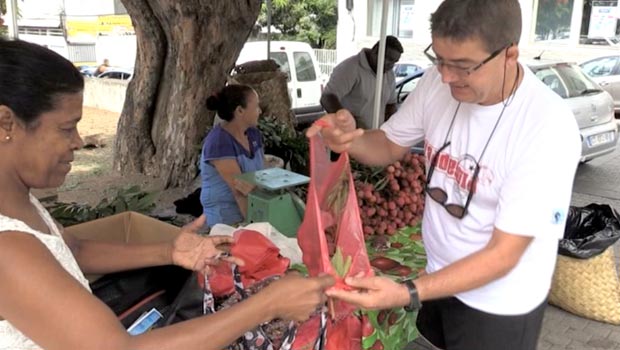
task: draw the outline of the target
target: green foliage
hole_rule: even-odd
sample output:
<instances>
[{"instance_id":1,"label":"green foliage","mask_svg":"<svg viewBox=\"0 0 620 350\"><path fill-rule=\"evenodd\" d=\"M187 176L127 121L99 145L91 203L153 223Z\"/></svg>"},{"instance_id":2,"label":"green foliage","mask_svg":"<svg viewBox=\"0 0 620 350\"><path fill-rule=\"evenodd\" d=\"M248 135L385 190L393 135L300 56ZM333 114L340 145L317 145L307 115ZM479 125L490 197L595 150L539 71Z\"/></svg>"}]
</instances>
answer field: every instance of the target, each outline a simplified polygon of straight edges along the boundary
<instances>
[{"instance_id":1,"label":"green foliage","mask_svg":"<svg viewBox=\"0 0 620 350\"><path fill-rule=\"evenodd\" d=\"M139 186L133 186L118 190L115 196L111 199L104 198L101 202L94 207L88 205L75 203L58 203L48 208L53 218L59 222L65 227L89 221L127 211L133 211L143 213L147 213L154 208L155 193L150 193L141 191Z\"/></svg>"},{"instance_id":2,"label":"green foliage","mask_svg":"<svg viewBox=\"0 0 620 350\"><path fill-rule=\"evenodd\" d=\"M374 349L373 345L378 342L386 349L403 349L409 343L419 336L415 323L417 312L406 312L402 307L390 310L373 311L365 310L361 313L367 316L374 331L362 339L362 349ZM426 266L426 253L422 241L412 240L411 235L418 235L421 231L421 224L414 227L406 227L398 231L392 236L388 236L387 245L376 246L372 240L367 240L366 245L368 255L371 260L377 257L386 257L412 269L412 274L408 276L397 276L375 270L376 274L390 278L398 282L408 278L417 278L419 270ZM398 248L392 247L393 244L400 244Z\"/></svg>"},{"instance_id":3,"label":"green foliage","mask_svg":"<svg viewBox=\"0 0 620 350\"><path fill-rule=\"evenodd\" d=\"M262 134L264 142L265 153L274 155L283 159L285 163L285 167L289 166L291 171L302 174L308 175L309 171L309 144L307 139L303 133L272 117L260 117L258 127Z\"/></svg>"},{"instance_id":4,"label":"green foliage","mask_svg":"<svg viewBox=\"0 0 620 350\"><path fill-rule=\"evenodd\" d=\"M289 270L298 272L299 273L304 276L308 276L309 274L307 267L307 266L302 263L298 263L296 264L292 264L289 269Z\"/></svg>"},{"instance_id":5,"label":"green foliage","mask_svg":"<svg viewBox=\"0 0 620 350\"><path fill-rule=\"evenodd\" d=\"M341 247L337 247L335 253L331 259L332 266L339 277L344 278L349 271L352 263L352 257L348 256L344 257L340 248Z\"/></svg>"},{"instance_id":6,"label":"green foliage","mask_svg":"<svg viewBox=\"0 0 620 350\"><path fill-rule=\"evenodd\" d=\"M3 21L1 18L4 14L6 14L7 9L6 8L6 1L4 0L0 0L0 34L0 38L4 38L6 37L8 33L7 28L3 25Z\"/></svg>"},{"instance_id":7,"label":"green foliage","mask_svg":"<svg viewBox=\"0 0 620 350\"><path fill-rule=\"evenodd\" d=\"M538 4L538 18L536 22L536 34L542 36L546 39L548 35L552 34L552 36L548 38L553 39L559 30L563 28L570 28L573 4L574 0L540 0Z\"/></svg>"},{"instance_id":8,"label":"green foliage","mask_svg":"<svg viewBox=\"0 0 620 350\"><path fill-rule=\"evenodd\" d=\"M331 49L335 48L336 42L337 10L337 0L272 0L272 25L283 33L279 39L286 40L293 40L307 42L314 48L326 48ZM259 24L264 27L267 26L267 9L266 4L264 1L259 18Z\"/></svg>"}]
</instances>

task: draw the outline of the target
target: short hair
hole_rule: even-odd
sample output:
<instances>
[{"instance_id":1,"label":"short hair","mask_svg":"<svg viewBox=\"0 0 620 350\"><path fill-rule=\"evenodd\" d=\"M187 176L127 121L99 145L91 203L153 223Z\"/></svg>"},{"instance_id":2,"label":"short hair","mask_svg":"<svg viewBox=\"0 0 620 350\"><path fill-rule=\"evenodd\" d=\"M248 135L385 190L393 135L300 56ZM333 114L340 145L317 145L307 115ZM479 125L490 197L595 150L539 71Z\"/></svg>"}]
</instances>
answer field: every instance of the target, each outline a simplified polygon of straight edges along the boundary
<instances>
[{"instance_id":1,"label":"short hair","mask_svg":"<svg viewBox=\"0 0 620 350\"><path fill-rule=\"evenodd\" d=\"M391 35L387 35L389 36L386 36L386 48L389 48L397 51L402 54L404 51L403 47L399 40L395 37ZM372 50L378 50L380 42L381 41L377 41L377 42L372 48Z\"/></svg>"},{"instance_id":2,"label":"short hair","mask_svg":"<svg viewBox=\"0 0 620 350\"><path fill-rule=\"evenodd\" d=\"M0 39L0 105L4 105L10 108L16 116L20 120L28 127L36 125L41 114L53 110L56 106L58 95L82 92L84 88L84 79L77 68L68 60L56 53L39 45L19 40L10 40Z\"/></svg>"},{"instance_id":3,"label":"short hair","mask_svg":"<svg viewBox=\"0 0 620 350\"><path fill-rule=\"evenodd\" d=\"M239 106L246 108L249 95L255 91L250 86L237 84L231 84L226 86L221 90L207 98L207 108L210 110L217 111L219 117L226 121L231 121L234 117L234 111Z\"/></svg>"},{"instance_id":4,"label":"short hair","mask_svg":"<svg viewBox=\"0 0 620 350\"><path fill-rule=\"evenodd\" d=\"M519 43L522 29L522 21L521 10L518 0L445 0L431 16L431 32L433 36L448 38L458 41L464 41L470 39L480 39L490 53L506 45Z\"/></svg>"}]
</instances>

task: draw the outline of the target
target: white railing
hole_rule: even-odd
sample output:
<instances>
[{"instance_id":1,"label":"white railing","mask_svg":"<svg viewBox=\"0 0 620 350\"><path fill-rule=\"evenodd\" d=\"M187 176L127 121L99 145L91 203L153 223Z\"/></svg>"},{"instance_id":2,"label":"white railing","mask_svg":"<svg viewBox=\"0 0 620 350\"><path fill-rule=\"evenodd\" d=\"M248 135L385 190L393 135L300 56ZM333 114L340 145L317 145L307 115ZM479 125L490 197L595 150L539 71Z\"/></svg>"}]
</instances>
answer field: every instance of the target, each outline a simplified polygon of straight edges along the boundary
<instances>
[{"instance_id":1,"label":"white railing","mask_svg":"<svg viewBox=\"0 0 620 350\"><path fill-rule=\"evenodd\" d=\"M325 75L330 76L337 62L336 54L336 50L326 49L316 49L314 50L321 72Z\"/></svg>"}]
</instances>

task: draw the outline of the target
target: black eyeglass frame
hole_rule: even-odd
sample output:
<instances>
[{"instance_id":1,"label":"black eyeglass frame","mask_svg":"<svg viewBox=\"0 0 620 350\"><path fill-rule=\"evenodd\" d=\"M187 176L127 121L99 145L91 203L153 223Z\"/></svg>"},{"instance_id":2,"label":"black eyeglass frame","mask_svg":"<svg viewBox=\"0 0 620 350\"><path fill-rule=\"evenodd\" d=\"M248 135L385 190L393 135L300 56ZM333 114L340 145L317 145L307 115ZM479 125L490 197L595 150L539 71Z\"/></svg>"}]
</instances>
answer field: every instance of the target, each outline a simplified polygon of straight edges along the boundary
<instances>
[{"instance_id":1,"label":"black eyeglass frame","mask_svg":"<svg viewBox=\"0 0 620 350\"><path fill-rule=\"evenodd\" d=\"M457 66L453 65L449 65L451 68L456 69L460 72L465 76L469 76L470 75L479 69L499 55L502 51L512 46L514 44L510 44L506 45L491 53L488 57L478 64L472 67L468 68L464 68ZM429 51L432 47L432 42L423 52L426 57L430 60L433 65L444 65L443 60L436 57L430 54Z\"/></svg>"}]
</instances>

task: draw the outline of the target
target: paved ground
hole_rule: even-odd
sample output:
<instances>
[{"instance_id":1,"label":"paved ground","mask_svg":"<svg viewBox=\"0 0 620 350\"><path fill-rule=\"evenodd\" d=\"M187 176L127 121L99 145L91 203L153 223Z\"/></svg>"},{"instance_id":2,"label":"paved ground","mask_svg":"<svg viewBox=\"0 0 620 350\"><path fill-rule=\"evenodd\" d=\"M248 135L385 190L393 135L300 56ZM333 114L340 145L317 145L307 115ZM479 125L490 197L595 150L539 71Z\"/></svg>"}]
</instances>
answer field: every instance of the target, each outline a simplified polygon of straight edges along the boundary
<instances>
[{"instance_id":1,"label":"paved ground","mask_svg":"<svg viewBox=\"0 0 620 350\"><path fill-rule=\"evenodd\" d=\"M546 311L540 339L537 350L620 350L620 326L616 326L598 322L579 317L550 305ZM620 212L620 149L613 154L601 157L579 167L576 176L572 201L572 205L579 206L584 206L591 203L608 204ZM431 350L432 348L420 341L409 345L408 350ZM616 258L620 267L620 242L616 246Z\"/></svg>"},{"instance_id":2,"label":"paved ground","mask_svg":"<svg viewBox=\"0 0 620 350\"><path fill-rule=\"evenodd\" d=\"M546 311L541 338L539 343L538 350L551 350L570 349L581 350L620 349L620 326L615 326L578 317L550 305ZM616 150L613 154L601 157L579 167L576 176L572 201L572 205L583 206L592 203L609 204L620 212L620 151ZM620 247L616 243L616 253ZM620 266L620 260L617 265Z\"/></svg>"}]
</instances>

